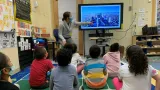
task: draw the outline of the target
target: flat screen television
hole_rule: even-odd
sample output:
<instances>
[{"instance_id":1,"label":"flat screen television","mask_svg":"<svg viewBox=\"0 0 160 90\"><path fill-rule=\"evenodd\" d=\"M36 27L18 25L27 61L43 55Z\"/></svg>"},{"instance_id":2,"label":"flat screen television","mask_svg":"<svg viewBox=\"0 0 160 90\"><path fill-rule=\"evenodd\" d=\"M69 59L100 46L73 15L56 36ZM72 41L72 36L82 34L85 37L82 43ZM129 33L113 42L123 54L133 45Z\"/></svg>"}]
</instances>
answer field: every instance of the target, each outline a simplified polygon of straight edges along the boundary
<instances>
[{"instance_id":1,"label":"flat screen television","mask_svg":"<svg viewBox=\"0 0 160 90\"><path fill-rule=\"evenodd\" d=\"M104 29L102 30L111 29L121 29L121 25L123 22L123 3L109 3L105 4L79 4L79 21L82 22L92 22L92 24L88 25L84 25L80 26L80 30L97 30Z\"/></svg>"}]
</instances>

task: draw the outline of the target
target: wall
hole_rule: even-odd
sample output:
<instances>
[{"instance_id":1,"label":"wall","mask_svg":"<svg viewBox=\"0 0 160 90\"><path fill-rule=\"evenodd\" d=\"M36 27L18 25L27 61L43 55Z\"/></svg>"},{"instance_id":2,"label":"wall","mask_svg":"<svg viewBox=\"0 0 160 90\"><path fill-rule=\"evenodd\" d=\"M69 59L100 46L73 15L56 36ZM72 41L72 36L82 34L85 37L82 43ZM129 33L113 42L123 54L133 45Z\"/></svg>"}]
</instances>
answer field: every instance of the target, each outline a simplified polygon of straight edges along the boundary
<instances>
[{"instance_id":1,"label":"wall","mask_svg":"<svg viewBox=\"0 0 160 90\"><path fill-rule=\"evenodd\" d=\"M132 36L134 32L134 30L135 30L136 34L139 35L141 34L141 28L143 27L138 27L137 22L139 13L139 9L141 8L145 8L146 12L145 10L145 19L146 25L147 23L150 27L151 26L152 16L152 3L148 3L148 0L84 0L85 5L86 4L97 3L124 3L124 10L123 17L124 15L123 22L122 30L111 30L109 31L114 33L114 37L112 39L110 44L113 44L111 43L117 42L126 47L127 47L127 46L132 44ZM85 53L88 54L88 50L91 45L96 43L94 42L89 40L88 35L88 34L93 32L89 31L85 31L85 39L87 44L85 44ZM136 12L137 14L136 19L133 25L136 25L136 28L134 29L134 28L130 30L126 33L123 31L126 31L129 27L133 21L133 19L135 15ZM131 11L129 11L129 6L132 6L133 10ZM88 44L89 43L91 44Z\"/></svg>"},{"instance_id":2,"label":"wall","mask_svg":"<svg viewBox=\"0 0 160 90\"><path fill-rule=\"evenodd\" d=\"M52 1L54 0L31 0L32 8L32 25L35 26L40 27L44 27L48 30L46 31L51 34L52 37L53 35L54 22L51 20L54 20L52 16L53 9L51 5L53 4ZM37 1L38 3L38 7L34 9L33 6L34 1Z\"/></svg>"}]
</instances>

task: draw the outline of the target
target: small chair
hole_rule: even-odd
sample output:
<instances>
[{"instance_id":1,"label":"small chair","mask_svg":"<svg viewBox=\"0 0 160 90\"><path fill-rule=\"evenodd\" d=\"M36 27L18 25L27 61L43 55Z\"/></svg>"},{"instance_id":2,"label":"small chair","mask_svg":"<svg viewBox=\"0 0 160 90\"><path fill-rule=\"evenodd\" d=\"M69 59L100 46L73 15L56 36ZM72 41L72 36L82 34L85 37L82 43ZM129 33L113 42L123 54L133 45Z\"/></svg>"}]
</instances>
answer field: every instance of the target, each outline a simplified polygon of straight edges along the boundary
<instances>
[{"instance_id":1,"label":"small chair","mask_svg":"<svg viewBox=\"0 0 160 90\"><path fill-rule=\"evenodd\" d=\"M59 36L58 32L59 33L58 29L54 29L53 32L54 36L56 40L56 44L59 48L60 43Z\"/></svg>"}]
</instances>

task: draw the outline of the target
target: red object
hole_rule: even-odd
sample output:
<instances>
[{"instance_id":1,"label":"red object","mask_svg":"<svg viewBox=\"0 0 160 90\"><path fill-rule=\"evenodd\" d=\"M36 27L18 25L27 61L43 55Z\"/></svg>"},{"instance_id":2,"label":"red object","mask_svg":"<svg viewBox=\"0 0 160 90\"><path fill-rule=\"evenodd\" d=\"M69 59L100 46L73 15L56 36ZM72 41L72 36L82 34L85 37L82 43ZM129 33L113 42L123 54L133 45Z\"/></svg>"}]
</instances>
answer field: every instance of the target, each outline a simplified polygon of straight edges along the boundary
<instances>
[{"instance_id":1,"label":"red object","mask_svg":"<svg viewBox=\"0 0 160 90\"><path fill-rule=\"evenodd\" d=\"M78 74L81 73L81 72L84 68L84 64L80 64L82 65L78 65L77 68L77 72Z\"/></svg>"},{"instance_id":2,"label":"red object","mask_svg":"<svg viewBox=\"0 0 160 90\"><path fill-rule=\"evenodd\" d=\"M50 34L40 34L42 35L40 36L45 38L46 37L50 37Z\"/></svg>"},{"instance_id":3,"label":"red object","mask_svg":"<svg viewBox=\"0 0 160 90\"><path fill-rule=\"evenodd\" d=\"M115 85L116 90L121 90L123 83L120 81L119 80L117 77L112 80L114 87Z\"/></svg>"},{"instance_id":4,"label":"red object","mask_svg":"<svg viewBox=\"0 0 160 90\"><path fill-rule=\"evenodd\" d=\"M45 84L46 80L46 76L48 71L49 71L53 68L53 64L52 64L51 60L45 59L43 60L34 60L32 63L30 72L30 76L29 80L30 86L40 86L44 84Z\"/></svg>"}]
</instances>

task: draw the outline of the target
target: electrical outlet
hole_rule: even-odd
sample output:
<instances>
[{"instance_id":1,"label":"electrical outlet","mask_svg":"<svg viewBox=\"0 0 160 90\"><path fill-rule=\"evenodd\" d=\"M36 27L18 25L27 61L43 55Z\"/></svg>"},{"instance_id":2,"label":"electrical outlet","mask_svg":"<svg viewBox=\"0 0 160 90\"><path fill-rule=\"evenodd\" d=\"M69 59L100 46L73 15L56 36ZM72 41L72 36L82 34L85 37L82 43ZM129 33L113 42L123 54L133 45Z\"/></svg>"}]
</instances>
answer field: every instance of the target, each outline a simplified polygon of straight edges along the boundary
<instances>
[{"instance_id":1,"label":"electrical outlet","mask_svg":"<svg viewBox=\"0 0 160 90\"><path fill-rule=\"evenodd\" d=\"M129 6L129 11L132 11L132 6Z\"/></svg>"}]
</instances>

